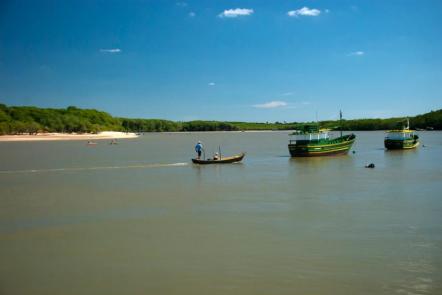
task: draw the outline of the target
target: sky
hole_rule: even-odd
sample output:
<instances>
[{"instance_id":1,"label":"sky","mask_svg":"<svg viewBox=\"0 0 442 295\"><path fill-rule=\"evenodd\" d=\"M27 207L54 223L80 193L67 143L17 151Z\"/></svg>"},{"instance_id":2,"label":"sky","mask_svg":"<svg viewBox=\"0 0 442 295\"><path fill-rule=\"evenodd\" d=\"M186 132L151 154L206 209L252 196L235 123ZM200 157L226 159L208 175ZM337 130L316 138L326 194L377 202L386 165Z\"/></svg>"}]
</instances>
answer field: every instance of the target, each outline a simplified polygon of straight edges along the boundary
<instances>
[{"instance_id":1,"label":"sky","mask_svg":"<svg viewBox=\"0 0 442 295\"><path fill-rule=\"evenodd\" d=\"M0 0L0 102L9 105L30 105L55 108L71 106L104 110L115 116L138 118L158 118L185 121L191 120L266 121L304 121L337 119L341 108L345 119L415 115L442 108L442 1L438 0L316 0L306 1L298 0L214 1L208 0L158 1L32 0Z\"/></svg>"}]
</instances>

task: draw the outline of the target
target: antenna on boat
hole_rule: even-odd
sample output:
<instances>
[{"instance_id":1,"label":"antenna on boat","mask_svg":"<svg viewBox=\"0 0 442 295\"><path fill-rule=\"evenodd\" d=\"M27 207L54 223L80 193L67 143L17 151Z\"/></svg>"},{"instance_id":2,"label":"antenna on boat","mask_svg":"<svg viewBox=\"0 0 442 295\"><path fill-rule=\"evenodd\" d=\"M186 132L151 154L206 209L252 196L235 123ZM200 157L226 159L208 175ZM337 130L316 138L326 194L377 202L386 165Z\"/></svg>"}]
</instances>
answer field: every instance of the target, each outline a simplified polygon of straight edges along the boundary
<instances>
[{"instance_id":1,"label":"antenna on boat","mask_svg":"<svg viewBox=\"0 0 442 295\"><path fill-rule=\"evenodd\" d=\"M318 131L319 133L320 126L319 125L318 116L318 112L316 109L316 120Z\"/></svg>"},{"instance_id":2,"label":"antenna on boat","mask_svg":"<svg viewBox=\"0 0 442 295\"><path fill-rule=\"evenodd\" d=\"M342 110L340 110L340 137L342 137Z\"/></svg>"}]
</instances>

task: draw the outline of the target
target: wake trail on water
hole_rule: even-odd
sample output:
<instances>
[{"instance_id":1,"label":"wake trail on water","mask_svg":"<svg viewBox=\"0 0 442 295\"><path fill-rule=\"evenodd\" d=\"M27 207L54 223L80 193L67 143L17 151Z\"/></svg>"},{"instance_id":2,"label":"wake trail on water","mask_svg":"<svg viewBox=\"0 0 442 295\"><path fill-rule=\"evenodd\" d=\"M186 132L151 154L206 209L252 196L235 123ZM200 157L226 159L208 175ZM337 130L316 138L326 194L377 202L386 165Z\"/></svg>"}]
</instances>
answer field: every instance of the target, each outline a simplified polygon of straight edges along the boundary
<instances>
[{"instance_id":1,"label":"wake trail on water","mask_svg":"<svg viewBox=\"0 0 442 295\"><path fill-rule=\"evenodd\" d=\"M39 173L52 172L75 171L90 171L101 170L124 169L137 169L150 168L173 167L179 167L186 166L190 163L183 162L181 163L161 163L141 164L137 165L119 166L106 166L84 167L60 168L39 169L17 170L0 170L0 174L10 174L31 173Z\"/></svg>"}]
</instances>

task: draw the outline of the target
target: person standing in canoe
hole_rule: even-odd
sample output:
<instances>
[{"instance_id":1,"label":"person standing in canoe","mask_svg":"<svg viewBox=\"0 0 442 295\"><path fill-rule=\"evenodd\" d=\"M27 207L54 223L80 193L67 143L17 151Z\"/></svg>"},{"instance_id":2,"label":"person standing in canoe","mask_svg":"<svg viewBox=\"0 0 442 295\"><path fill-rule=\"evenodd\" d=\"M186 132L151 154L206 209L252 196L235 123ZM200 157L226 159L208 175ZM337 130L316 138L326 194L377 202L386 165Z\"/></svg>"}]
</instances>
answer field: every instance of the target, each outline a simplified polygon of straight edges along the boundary
<instances>
[{"instance_id":1,"label":"person standing in canoe","mask_svg":"<svg viewBox=\"0 0 442 295\"><path fill-rule=\"evenodd\" d=\"M198 142L195 147L195 150L197 154L197 159L200 159L201 158L201 154L202 152L203 146L201 142L202 141L198 141Z\"/></svg>"}]
</instances>

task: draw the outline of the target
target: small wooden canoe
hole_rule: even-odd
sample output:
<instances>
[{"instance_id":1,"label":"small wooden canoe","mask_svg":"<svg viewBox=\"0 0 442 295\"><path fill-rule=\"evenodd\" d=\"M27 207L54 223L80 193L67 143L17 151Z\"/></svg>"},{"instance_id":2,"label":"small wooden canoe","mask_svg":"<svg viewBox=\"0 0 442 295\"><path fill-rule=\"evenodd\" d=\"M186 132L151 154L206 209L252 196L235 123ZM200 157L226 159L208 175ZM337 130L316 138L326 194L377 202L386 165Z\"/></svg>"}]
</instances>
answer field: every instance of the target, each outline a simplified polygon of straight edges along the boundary
<instances>
[{"instance_id":1,"label":"small wooden canoe","mask_svg":"<svg viewBox=\"0 0 442 295\"><path fill-rule=\"evenodd\" d=\"M239 162L244 158L245 154L246 153L241 153L241 154L229 157L222 157L222 158L218 160L208 159L204 160L202 159L192 159L192 162L196 164L223 164Z\"/></svg>"}]
</instances>

